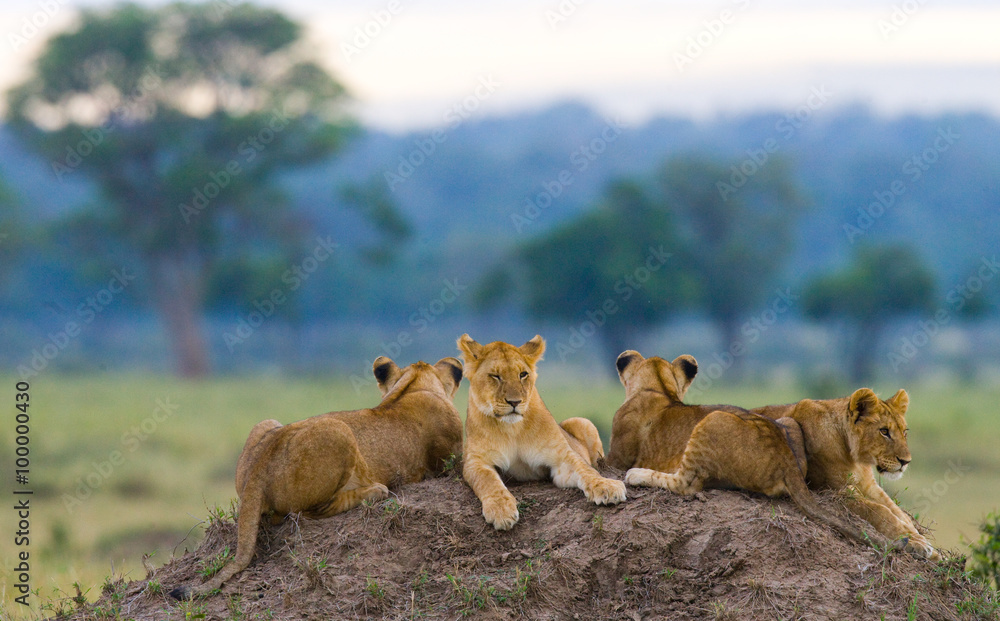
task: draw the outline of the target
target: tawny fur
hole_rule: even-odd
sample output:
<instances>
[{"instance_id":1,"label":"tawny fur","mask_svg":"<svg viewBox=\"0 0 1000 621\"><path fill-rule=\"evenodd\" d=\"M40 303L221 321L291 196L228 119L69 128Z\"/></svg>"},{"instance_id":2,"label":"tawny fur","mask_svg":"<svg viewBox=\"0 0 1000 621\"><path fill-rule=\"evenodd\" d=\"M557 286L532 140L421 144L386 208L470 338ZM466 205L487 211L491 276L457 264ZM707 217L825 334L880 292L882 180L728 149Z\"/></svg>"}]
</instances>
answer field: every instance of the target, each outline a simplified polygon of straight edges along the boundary
<instances>
[{"instance_id":1,"label":"tawny fur","mask_svg":"<svg viewBox=\"0 0 1000 621\"><path fill-rule=\"evenodd\" d=\"M445 358L433 366L421 361L401 369L390 358L378 357L372 367L383 398L375 408L324 414L283 426L277 420L264 420L252 429L237 464L236 485L239 501L236 557L209 581L197 587L179 587L170 594L182 600L211 592L248 566L254 554L261 516L269 513L273 522L280 522L287 514L298 513L310 518L325 518L350 509L368 499L379 500L388 496L388 486L422 480L426 475L442 470L446 460L461 453L462 423L452 398L461 380L462 364L454 357Z\"/></svg>"},{"instance_id":2,"label":"tawny fur","mask_svg":"<svg viewBox=\"0 0 1000 621\"><path fill-rule=\"evenodd\" d=\"M593 468L604 455L594 424L584 418L568 419L560 427L547 409L535 387L537 376L536 365L544 353L544 340L537 335L519 348L503 342L481 345L466 334L457 340L464 362L465 377L470 380L469 401L463 457L463 476L481 501L484 519L498 530L511 529L519 519L516 500L501 480L499 470L518 480L537 480L550 479L559 487L579 487L588 499L598 504L614 504L625 500L625 485L620 481L604 478Z\"/></svg>"},{"instance_id":3,"label":"tawny fur","mask_svg":"<svg viewBox=\"0 0 1000 621\"><path fill-rule=\"evenodd\" d=\"M602 441L598 431L593 422L586 418L574 417L562 421L560 425L571 447L594 468L600 467L605 458Z\"/></svg>"},{"instance_id":4,"label":"tawny fur","mask_svg":"<svg viewBox=\"0 0 1000 621\"><path fill-rule=\"evenodd\" d=\"M890 539L905 541L906 548L918 556L936 560L941 557L908 514L898 507L878 483L873 473L873 467L887 478L896 479L902 475L911 459L907 441L905 416L909 403L908 393L901 389L889 400L881 400L869 388L861 388L848 397L826 400L805 400L792 404L760 407L750 411L772 419L784 417L794 419L801 427L809 462L807 480L810 488L834 490L843 494L850 509L870 523L881 533Z\"/></svg>"},{"instance_id":5,"label":"tawny fur","mask_svg":"<svg viewBox=\"0 0 1000 621\"><path fill-rule=\"evenodd\" d=\"M788 494L805 514L832 527L846 537L862 543L871 543L861 531L826 511L809 491L804 478L807 463L802 434L794 420L787 418L777 422L734 406L695 406L683 404L682 399L697 372L697 363L692 356L682 356L670 362L657 357L647 359L637 352L630 350L621 354L616 363L626 394L625 404L615 414L609 460L615 467L628 468L625 479L626 484L663 487L675 493L693 494L707 487L733 487L776 497Z\"/></svg>"}]
</instances>

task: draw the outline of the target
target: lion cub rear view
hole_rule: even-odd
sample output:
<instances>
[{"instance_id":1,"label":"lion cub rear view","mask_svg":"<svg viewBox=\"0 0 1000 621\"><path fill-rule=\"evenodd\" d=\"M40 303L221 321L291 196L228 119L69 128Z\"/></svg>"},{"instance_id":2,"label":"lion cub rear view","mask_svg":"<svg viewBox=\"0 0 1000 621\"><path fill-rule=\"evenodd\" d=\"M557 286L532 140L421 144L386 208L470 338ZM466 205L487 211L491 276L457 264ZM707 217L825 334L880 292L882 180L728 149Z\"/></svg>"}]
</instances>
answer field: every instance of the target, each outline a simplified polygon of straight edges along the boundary
<instances>
[{"instance_id":1,"label":"lion cub rear view","mask_svg":"<svg viewBox=\"0 0 1000 621\"><path fill-rule=\"evenodd\" d=\"M863 543L869 542L860 531L825 511L810 492L805 481L806 463L803 436L798 424L791 418L772 420L734 406L687 405L681 401L697 372L697 363L692 356L680 356L672 363L657 357L646 359L637 351L622 352L616 363L627 398L614 417L609 461L614 467L629 468L624 481L629 485L662 487L679 494L692 494L708 486L732 486L774 497L788 494L805 514L834 528L844 536Z\"/></svg>"},{"instance_id":2,"label":"lion cub rear view","mask_svg":"<svg viewBox=\"0 0 1000 621\"><path fill-rule=\"evenodd\" d=\"M536 391L536 364L542 357L545 347L543 339L537 335L519 348L503 342L481 345L466 334L457 340L465 365L465 375L470 381L469 401L463 461L463 475L481 502L484 519L498 530L510 530L519 519L517 503L500 478L497 468L520 480L539 480L549 478L560 488L579 487L596 504L615 504L626 499L623 482L602 477L594 468L603 456L601 441L592 422L576 417L558 425Z\"/></svg>"},{"instance_id":3,"label":"lion cub rear view","mask_svg":"<svg viewBox=\"0 0 1000 621\"><path fill-rule=\"evenodd\" d=\"M209 593L250 564L255 548L261 515L269 512L276 523L290 513L300 513L309 518L325 518L350 509L369 499L382 499L388 496L387 485L420 481L426 474L442 470L446 459L461 452L462 422L452 399L462 377L461 362L455 358L445 358L433 366L420 361L402 369L387 357L377 358L372 369L383 397L375 408L324 414L283 426L276 420L266 420L253 427L237 463L236 488L240 499L236 556L213 579L197 588L181 587L170 592L174 598L184 599Z\"/></svg>"}]
</instances>

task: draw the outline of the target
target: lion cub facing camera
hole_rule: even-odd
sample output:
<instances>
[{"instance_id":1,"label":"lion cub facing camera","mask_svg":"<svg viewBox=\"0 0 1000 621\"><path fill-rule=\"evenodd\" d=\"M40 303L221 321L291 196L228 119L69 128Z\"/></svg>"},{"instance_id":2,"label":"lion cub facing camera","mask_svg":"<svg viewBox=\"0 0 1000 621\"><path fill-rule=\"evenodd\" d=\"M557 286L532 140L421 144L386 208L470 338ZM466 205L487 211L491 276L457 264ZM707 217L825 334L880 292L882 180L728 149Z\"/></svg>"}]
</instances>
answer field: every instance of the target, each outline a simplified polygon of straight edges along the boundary
<instances>
[{"instance_id":1,"label":"lion cub facing camera","mask_svg":"<svg viewBox=\"0 0 1000 621\"><path fill-rule=\"evenodd\" d=\"M871 543L859 530L826 511L811 494L805 481L806 463L803 436L798 424L791 418L773 420L734 406L687 405L681 401L697 372L697 363L692 356L680 356L671 363L659 357L646 359L638 352L630 350L621 354L616 363L621 380L626 390L626 400L614 416L609 462L615 467L629 468L624 480L629 485L662 487L679 494L693 494L707 487L734 487L775 497L787 494L806 515L832 527L846 537L862 543Z\"/></svg>"},{"instance_id":2,"label":"lion cub facing camera","mask_svg":"<svg viewBox=\"0 0 1000 621\"><path fill-rule=\"evenodd\" d=\"M481 502L484 519L498 530L509 530L520 519L516 500L501 480L497 468L518 480L540 480L550 478L559 488L578 487L595 504L615 504L626 499L625 485L620 481L604 478L593 468L603 456L603 450L596 428L588 419L574 418L557 424L536 390L536 363L543 357L545 341L537 335L519 348L501 341L482 346L466 334L457 340L465 363L464 372L470 383L465 444L463 454L463 475Z\"/></svg>"},{"instance_id":3,"label":"lion cub facing camera","mask_svg":"<svg viewBox=\"0 0 1000 621\"><path fill-rule=\"evenodd\" d=\"M237 463L236 488L240 499L236 557L211 580L198 587L178 587L170 595L181 600L209 593L249 565L255 551L258 529L263 514L271 514L271 522L280 522L287 514L300 513L309 518L324 518L352 509L368 499L376 500L388 497L387 485L420 481L429 473L441 471L448 457L461 453L462 422L452 400L462 377L461 362L454 357L444 358L433 366L420 361L402 369L386 356L375 359L372 369L383 397L375 408L324 414L283 426L276 420L264 420L253 427Z\"/></svg>"}]
</instances>

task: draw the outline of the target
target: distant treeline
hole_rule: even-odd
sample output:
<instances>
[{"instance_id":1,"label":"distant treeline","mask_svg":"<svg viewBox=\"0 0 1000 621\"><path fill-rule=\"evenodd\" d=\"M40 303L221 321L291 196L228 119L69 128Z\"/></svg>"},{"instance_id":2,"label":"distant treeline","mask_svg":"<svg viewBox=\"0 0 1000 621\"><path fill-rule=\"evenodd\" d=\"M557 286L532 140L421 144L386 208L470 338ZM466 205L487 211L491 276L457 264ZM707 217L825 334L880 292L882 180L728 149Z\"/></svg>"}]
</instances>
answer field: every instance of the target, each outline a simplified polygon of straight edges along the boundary
<instances>
[{"instance_id":1,"label":"distant treeline","mask_svg":"<svg viewBox=\"0 0 1000 621\"><path fill-rule=\"evenodd\" d=\"M399 162L420 145L426 133L398 136L365 130L327 162L281 174L280 182L304 231L298 251L276 253L265 243L255 252L237 251L241 232L233 229L232 253L222 252L206 288L205 313L220 322L233 317L230 345L271 316L297 330L318 322L361 319L374 330L400 326L419 331L447 311L449 318L515 312L587 330L596 321L609 353L678 313L711 318L732 341L740 323L783 288L809 298L791 309L797 315L855 325L847 337L858 375L869 373L864 352L894 315L934 316L937 308L961 318L995 315L997 246L1000 231L1000 120L973 114L885 119L858 108L819 111L791 126L781 112L704 122L660 118L633 128L573 103L538 112L499 119L470 120L449 127L407 177L389 186ZM5 131L0 146L5 204L1 306L6 316L55 328L67 313L83 323L105 310L102 302L86 303L113 282L115 270L139 270L135 284L119 288L105 320L151 313L151 285L126 244L99 234L86 216L101 196L85 179L55 180L49 167ZM858 311L862 298L873 307Z\"/></svg>"}]
</instances>

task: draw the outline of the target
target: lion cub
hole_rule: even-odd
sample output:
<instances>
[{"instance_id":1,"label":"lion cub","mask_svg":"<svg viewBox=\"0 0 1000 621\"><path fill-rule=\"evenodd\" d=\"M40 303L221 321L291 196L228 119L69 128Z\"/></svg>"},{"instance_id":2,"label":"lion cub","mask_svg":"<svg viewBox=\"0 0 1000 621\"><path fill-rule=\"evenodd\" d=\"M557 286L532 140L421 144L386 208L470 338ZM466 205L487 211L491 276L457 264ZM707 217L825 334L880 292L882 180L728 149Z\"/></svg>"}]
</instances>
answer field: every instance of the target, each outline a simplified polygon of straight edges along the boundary
<instances>
[{"instance_id":1,"label":"lion cub","mask_svg":"<svg viewBox=\"0 0 1000 621\"><path fill-rule=\"evenodd\" d=\"M805 483L806 461L802 435L797 423L789 418L774 421L734 406L700 406L683 404L682 399L697 372L697 363L692 356L680 356L671 363L658 357L646 359L636 351L629 350L620 355L616 363L621 381L626 390L626 400L614 416L609 462L615 467L628 468L624 481L629 485L662 487L679 494L693 494L707 487L734 487L775 497L787 494L806 515L832 527L846 537L862 543L870 543L859 530L832 515L816 502Z\"/></svg>"},{"instance_id":2,"label":"lion cub","mask_svg":"<svg viewBox=\"0 0 1000 621\"><path fill-rule=\"evenodd\" d=\"M465 333L458 341L470 387L463 461L463 476L481 501L484 519L498 530L510 530L519 519L516 499L505 486L496 469L508 473L517 480L539 480L551 478L557 487L579 487L595 504L615 504L626 499L625 485L620 481L604 478L593 468L604 456L597 430L589 420L576 417L558 425L536 391L536 363L541 359L545 349L544 339L537 335L519 348L503 342L480 345Z\"/></svg>"},{"instance_id":3,"label":"lion cub","mask_svg":"<svg viewBox=\"0 0 1000 621\"><path fill-rule=\"evenodd\" d=\"M452 400L462 377L462 364L455 357L444 358L433 366L420 361L402 369L386 356L375 359L372 369L383 396L380 403L372 409L327 413L283 426L276 420L264 420L253 427L237 463L236 488L240 499L236 557L211 580L198 587L179 587L170 593L175 598L184 599L208 593L248 566L255 551L259 524L263 514L270 514L274 524L289 514L300 513L309 518L324 518L352 509L367 499L378 500L388 496L387 485L421 481L427 474L441 471L446 459L461 452L462 424Z\"/></svg>"},{"instance_id":4,"label":"lion cub","mask_svg":"<svg viewBox=\"0 0 1000 621\"><path fill-rule=\"evenodd\" d=\"M825 400L803 400L797 403L756 408L751 411L769 418L787 417L796 421L801 428L809 458L808 484L815 489L829 489L844 492L848 508L869 522L882 534L893 539L901 539L909 552L936 561L941 557L908 514L899 507L879 485L872 472L873 467L884 477L892 481L901 477L912 458L907 444L905 415L909 405L909 396L902 388L889 400L881 400L869 388L860 388L848 397Z\"/></svg>"}]
</instances>

